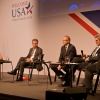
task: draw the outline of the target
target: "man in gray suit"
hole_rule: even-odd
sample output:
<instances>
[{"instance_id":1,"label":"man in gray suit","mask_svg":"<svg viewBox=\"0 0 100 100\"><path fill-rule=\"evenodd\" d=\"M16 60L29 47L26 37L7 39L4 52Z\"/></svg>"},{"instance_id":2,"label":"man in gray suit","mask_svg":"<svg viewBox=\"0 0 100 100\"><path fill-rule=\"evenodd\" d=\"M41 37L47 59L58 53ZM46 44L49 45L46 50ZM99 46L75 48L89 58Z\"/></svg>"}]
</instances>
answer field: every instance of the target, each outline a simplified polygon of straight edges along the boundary
<instances>
[{"instance_id":1,"label":"man in gray suit","mask_svg":"<svg viewBox=\"0 0 100 100\"><path fill-rule=\"evenodd\" d=\"M18 81L23 81L23 74L25 66L30 66L31 62L33 62L37 60L39 60L39 59L43 52L41 48L39 47L38 46L38 40L37 39L33 39L32 42L32 46L34 47L30 48L28 55L25 57L20 57L20 58L17 64L15 69L13 71L9 72L6 72L11 75L16 75L17 70L20 70L20 75L19 79L15 80ZM44 68L42 68L42 64L35 64L34 67L37 68L38 71L40 71Z\"/></svg>"},{"instance_id":2,"label":"man in gray suit","mask_svg":"<svg viewBox=\"0 0 100 100\"><path fill-rule=\"evenodd\" d=\"M98 61L85 67L85 78L82 83L83 83L83 84L85 87L87 92L89 93L92 89L92 83L93 77L93 73L98 73L98 72L100 68L100 34L99 34L95 36L95 40L97 45L97 49L95 53L95 55L97 55L94 60L94 61ZM99 52L99 56L98 56L98 52ZM97 60L97 56L98 58Z\"/></svg>"},{"instance_id":3,"label":"man in gray suit","mask_svg":"<svg viewBox=\"0 0 100 100\"><path fill-rule=\"evenodd\" d=\"M84 69L86 66L92 64L90 63L94 63L97 62L100 58L100 47L99 49L100 43L99 44L100 38L100 34L97 34L95 37L95 41L97 46L93 51L91 54L91 55L86 56L85 58L79 57L74 57L72 61L74 63L80 63L77 67L77 69ZM71 67L75 67L77 65L71 65Z\"/></svg>"},{"instance_id":4,"label":"man in gray suit","mask_svg":"<svg viewBox=\"0 0 100 100\"><path fill-rule=\"evenodd\" d=\"M85 77L82 83L83 83L83 84L86 89L87 94L88 93L92 93L93 80L92 82L94 74L92 73L98 73L100 69L100 60L95 63L87 66L86 65L85 72Z\"/></svg>"}]
</instances>

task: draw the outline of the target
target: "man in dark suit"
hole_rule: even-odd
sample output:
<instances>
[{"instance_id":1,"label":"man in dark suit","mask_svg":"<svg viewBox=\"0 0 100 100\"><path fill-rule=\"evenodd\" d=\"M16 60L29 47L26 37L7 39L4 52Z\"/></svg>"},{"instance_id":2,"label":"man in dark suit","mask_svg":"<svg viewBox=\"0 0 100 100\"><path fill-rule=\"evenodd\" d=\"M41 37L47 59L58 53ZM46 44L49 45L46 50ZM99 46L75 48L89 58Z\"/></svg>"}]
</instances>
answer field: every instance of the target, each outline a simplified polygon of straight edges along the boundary
<instances>
[{"instance_id":1,"label":"man in dark suit","mask_svg":"<svg viewBox=\"0 0 100 100\"><path fill-rule=\"evenodd\" d=\"M17 70L20 70L20 75L19 79L15 80L18 81L23 81L23 77L24 67L26 66L30 66L31 62L33 62L37 60L39 60L39 59L43 52L41 48L39 47L38 46L38 40L37 39L33 39L32 42L32 46L33 46L29 51L28 55L25 57L20 57L20 58L17 64L15 69L12 71L7 73L11 75L16 75ZM38 71L40 71L44 68L42 68L42 64L34 64L34 67L37 68Z\"/></svg>"},{"instance_id":2,"label":"man in dark suit","mask_svg":"<svg viewBox=\"0 0 100 100\"><path fill-rule=\"evenodd\" d=\"M63 39L63 47L62 45L59 59L59 63L61 63L61 64L65 62L66 61L66 57L69 57L71 62L72 60L76 55L76 50L75 45L74 47L71 43L70 45L70 37L68 36L64 36ZM69 77L69 70L68 66L64 66L60 65L59 66L53 65L51 65L51 68L56 74L59 78L63 78L63 82L60 84L58 85L61 86L65 86L69 85L69 79L68 81ZM60 70L63 69L66 73L65 74Z\"/></svg>"},{"instance_id":3,"label":"man in dark suit","mask_svg":"<svg viewBox=\"0 0 100 100\"><path fill-rule=\"evenodd\" d=\"M74 57L72 61L72 62L77 63L81 63L76 67L79 69L83 69L88 65L92 63L94 63L100 59L100 50L99 45L100 45L98 41L99 41L100 34L99 34L95 36L95 39L97 47L95 48L91 54L92 55L88 55L88 56L84 58L84 57ZM75 65L70 66L73 67L75 67ZM81 55L83 56L83 54Z\"/></svg>"},{"instance_id":4,"label":"man in dark suit","mask_svg":"<svg viewBox=\"0 0 100 100\"><path fill-rule=\"evenodd\" d=\"M94 57L94 61L98 61L96 62L91 64L85 67L85 78L82 83L83 83L83 84L85 87L87 92L89 93L92 89L92 85L93 81L92 83L93 77L93 73L98 73L98 72L100 68L100 34L99 34L95 36L95 40L97 45L97 49L95 53L93 53L97 56ZM92 57L90 60L93 59Z\"/></svg>"}]
</instances>

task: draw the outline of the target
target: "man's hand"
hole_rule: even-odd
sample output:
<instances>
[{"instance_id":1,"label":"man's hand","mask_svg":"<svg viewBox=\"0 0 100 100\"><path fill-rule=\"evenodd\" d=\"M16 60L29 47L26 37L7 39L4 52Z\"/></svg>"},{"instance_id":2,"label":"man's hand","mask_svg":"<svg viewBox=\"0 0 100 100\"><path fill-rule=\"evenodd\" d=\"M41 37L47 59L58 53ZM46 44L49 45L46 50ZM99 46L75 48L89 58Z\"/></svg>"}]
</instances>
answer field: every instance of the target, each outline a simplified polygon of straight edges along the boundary
<instances>
[{"instance_id":1,"label":"man's hand","mask_svg":"<svg viewBox=\"0 0 100 100\"><path fill-rule=\"evenodd\" d=\"M81 55L81 57L86 57L86 54L82 54L84 55Z\"/></svg>"},{"instance_id":2,"label":"man's hand","mask_svg":"<svg viewBox=\"0 0 100 100\"><path fill-rule=\"evenodd\" d=\"M56 68L59 70L61 70L61 66L60 65Z\"/></svg>"},{"instance_id":3,"label":"man's hand","mask_svg":"<svg viewBox=\"0 0 100 100\"><path fill-rule=\"evenodd\" d=\"M26 62L31 62L31 59L30 58L26 58L25 61Z\"/></svg>"},{"instance_id":4,"label":"man's hand","mask_svg":"<svg viewBox=\"0 0 100 100\"><path fill-rule=\"evenodd\" d=\"M89 58L87 58L86 57L85 62L88 62L89 60Z\"/></svg>"},{"instance_id":5,"label":"man's hand","mask_svg":"<svg viewBox=\"0 0 100 100\"><path fill-rule=\"evenodd\" d=\"M3 58L1 54L0 55L0 60L4 59Z\"/></svg>"},{"instance_id":6,"label":"man's hand","mask_svg":"<svg viewBox=\"0 0 100 100\"><path fill-rule=\"evenodd\" d=\"M99 63L97 62L93 63L95 64Z\"/></svg>"}]
</instances>

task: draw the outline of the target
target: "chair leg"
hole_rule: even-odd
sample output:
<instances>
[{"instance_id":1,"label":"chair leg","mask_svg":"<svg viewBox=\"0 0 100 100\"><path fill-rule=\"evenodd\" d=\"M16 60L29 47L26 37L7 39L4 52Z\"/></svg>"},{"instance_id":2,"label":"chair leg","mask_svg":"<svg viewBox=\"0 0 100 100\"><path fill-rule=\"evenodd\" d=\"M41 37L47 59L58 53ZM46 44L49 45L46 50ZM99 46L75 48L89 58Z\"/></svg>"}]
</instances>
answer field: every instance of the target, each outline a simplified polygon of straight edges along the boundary
<instances>
[{"instance_id":1,"label":"chair leg","mask_svg":"<svg viewBox=\"0 0 100 100\"><path fill-rule=\"evenodd\" d=\"M79 72L78 78L76 84L77 86L79 83L81 73L81 69Z\"/></svg>"},{"instance_id":2,"label":"chair leg","mask_svg":"<svg viewBox=\"0 0 100 100\"><path fill-rule=\"evenodd\" d=\"M45 68L45 64L44 67L44 77L45 75L44 79L46 79Z\"/></svg>"},{"instance_id":3,"label":"chair leg","mask_svg":"<svg viewBox=\"0 0 100 100\"><path fill-rule=\"evenodd\" d=\"M29 86L29 81L31 81L30 78L30 67L29 69L28 80L28 84Z\"/></svg>"},{"instance_id":4,"label":"chair leg","mask_svg":"<svg viewBox=\"0 0 100 100\"><path fill-rule=\"evenodd\" d=\"M4 79L3 78L3 64L0 64L0 80Z\"/></svg>"},{"instance_id":5,"label":"chair leg","mask_svg":"<svg viewBox=\"0 0 100 100\"><path fill-rule=\"evenodd\" d=\"M3 79L3 63L2 66L2 74L1 77L2 75L1 79Z\"/></svg>"},{"instance_id":6,"label":"chair leg","mask_svg":"<svg viewBox=\"0 0 100 100\"><path fill-rule=\"evenodd\" d=\"M31 69L30 78L30 82L32 78L33 68Z\"/></svg>"},{"instance_id":7,"label":"chair leg","mask_svg":"<svg viewBox=\"0 0 100 100\"><path fill-rule=\"evenodd\" d=\"M1 69L1 63L0 66L0 81L1 79L1 72L2 74Z\"/></svg>"},{"instance_id":8,"label":"chair leg","mask_svg":"<svg viewBox=\"0 0 100 100\"><path fill-rule=\"evenodd\" d=\"M99 72L97 76L97 77L94 88L93 92L93 96L96 92L96 91L99 79L100 73L100 69Z\"/></svg>"},{"instance_id":9,"label":"chair leg","mask_svg":"<svg viewBox=\"0 0 100 100\"><path fill-rule=\"evenodd\" d=\"M38 83L39 81L39 70L38 72Z\"/></svg>"},{"instance_id":10,"label":"chair leg","mask_svg":"<svg viewBox=\"0 0 100 100\"><path fill-rule=\"evenodd\" d=\"M55 73L54 82L56 82L56 77L57 77Z\"/></svg>"}]
</instances>

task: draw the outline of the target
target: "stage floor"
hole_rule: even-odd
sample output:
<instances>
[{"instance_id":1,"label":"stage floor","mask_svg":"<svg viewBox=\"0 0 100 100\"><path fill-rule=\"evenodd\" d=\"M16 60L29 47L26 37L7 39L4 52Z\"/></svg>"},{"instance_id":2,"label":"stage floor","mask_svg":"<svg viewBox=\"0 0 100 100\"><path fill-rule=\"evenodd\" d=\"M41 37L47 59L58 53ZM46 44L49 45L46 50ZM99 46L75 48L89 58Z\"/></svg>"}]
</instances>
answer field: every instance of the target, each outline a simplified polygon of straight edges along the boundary
<instances>
[{"instance_id":1,"label":"stage floor","mask_svg":"<svg viewBox=\"0 0 100 100\"><path fill-rule=\"evenodd\" d=\"M32 98L41 100L45 100L45 91L48 90L55 89L59 89L59 87L57 87L58 82L59 84L59 79L57 79L57 82L53 82L53 84L51 86L49 83L49 79L47 83L47 77L42 75L39 76L39 81L40 83L37 82L38 77L37 75L33 75L32 80L30 83L30 86L28 86L28 82L29 81L25 80L21 82L16 82L15 80L13 84L12 81L12 76L7 74L8 73L3 73L3 78L0 82L0 93L8 94L13 95L19 96ZM100 92L98 89L97 92L95 96L88 95L87 100L100 100ZM54 79L54 78L52 75L52 82ZM75 87L75 84L76 82L73 83ZM61 87L62 90L64 87ZM98 88L99 89L100 89L99 85ZM26 75L25 75L26 77L28 76ZM81 86L80 84L79 86ZM16 77L15 78L16 80Z\"/></svg>"}]
</instances>

